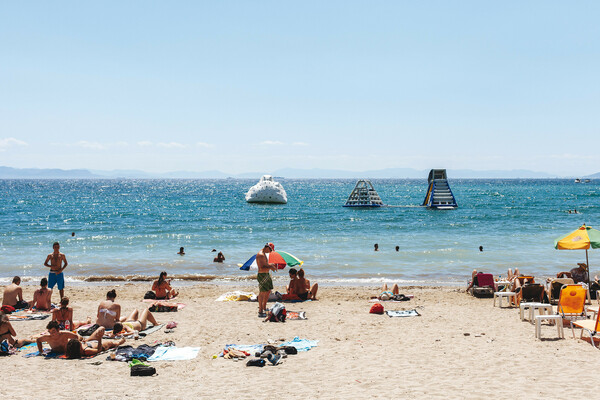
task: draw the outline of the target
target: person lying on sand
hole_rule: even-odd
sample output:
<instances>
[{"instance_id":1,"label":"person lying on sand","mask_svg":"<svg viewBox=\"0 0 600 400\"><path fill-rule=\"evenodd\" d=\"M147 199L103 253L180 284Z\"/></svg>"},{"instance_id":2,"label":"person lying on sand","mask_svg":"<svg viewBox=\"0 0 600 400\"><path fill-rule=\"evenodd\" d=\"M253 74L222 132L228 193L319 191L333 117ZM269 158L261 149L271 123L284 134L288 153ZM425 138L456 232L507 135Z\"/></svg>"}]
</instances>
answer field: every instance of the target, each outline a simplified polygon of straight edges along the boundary
<instances>
[{"instance_id":1,"label":"person lying on sand","mask_svg":"<svg viewBox=\"0 0 600 400\"><path fill-rule=\"evenodd\" d=\"M161 300L175 298L178 294L178 292L172 289L170 285L170 280L167 280L167 273L168 272L164 271L160 273L158 280L154 281L152 288L156 295L156 299Z\"/></svg>"},{"instance_id":2,"label":"person lying on sand","mask_svg":"<svg viewBox=\"0 0 600 400\"><path fill-rule=\"evenodd\" d=\"M98 308L96 324L101 326L107 329L112 329L115 323L119 321L121 317L121 305L115 302L116 296L116 291L113 289L107 293L106 300L101 302Z\"/></svg>"},{"instance_id":3,"label":"person lying on sand","mask_svg":"<svg viewBox=\"0 0 600 400\"><path fill-rule=\"evenodd\" d=\"M42 342L48 343L51 348L53 352L62 354L66 352L67 344L70 339L78 339L78 334L68 331L61 331L59 328L59 323L56 321L50 321L46 327L48 333L38 337L36 341L39 353L42 354L43 350Z\"/></svg>"},{"instance_id":4,"label":"person lying on sand","mask_svg":"<svg viewBox=\"0 0 600 400\"><path fill-rule=\"evenodd\" d=\"M87 321L73 321L73 309L70 307L68 307L69 302L69 298L66 296L61 299L60 308L52 309L52 320L58 322L61 330L65 329L68 324L68 330L73 330L78 328L83 325L91 324L91 319L92 318L88 317Z\"/></svg>"},{"instance_id":5,"label":"person lying on sand","mask_svg":"<svg viewBox=\"0 0 600 400\"><path fill-rule=\"evenodd\" d=\"M33 343L33 341L24 339L16 339L16 333L12 325L9 320L8 316L2 312L0 312L0 342L7 340L9 344L16 347L20 347L28 344Z\"/></svg>"},{"instance_id":6,"label":"person lying on sand","mask_svg":"<svg viewBox=\"0 0 600 400\"><path fill-rule=\"evenodd\" d=\"M48 281L45 277L41 279L40 284L41 287L34 292L34 296L32 301L30 304L31 308L35 308L37 310L45 311L49 311L52 307L51 300L52 290L47 288L48 284Z\"/></svg>"},{"instance_id":7,"label":"person lying on sand","mask_svg":"<svg viewBox=\"0 0 600 400\"><path fill-rule=\"evenodd\" d=\"M154 326L158 325L158 324L152 313L147 309L143 310L141 315L136 308L129 316L125 318L121 318L121 321L114 324L113 329L112 336L123 335L127 335L133 333L136 331L141 331L145 330L147 326L147 322L151 322Z\"/></svg>"},{"instance_id":8,"label":"person lying on sand","mask_svg":"<svg viewBox=\"0 0 600 400\"><path fill-rule=\"evenodd\" d=\"M2 305L10 305L16 309L29 308L28 303L23 300L22 288L19 286L21 281L20 276L15 276L13 279L11 284L5 287L3 294Z\"/></svg>"},{"instance_id":9,"label":"person lying on sand","mask_svg":"<svg viewBox=\"0 0 600 400\"><path fill-rule=\"evenodd\" d=\"M125 342L124 338L117 340L102 340L106 330L102 327L97 330L87 339L83 340L84 339L73 338L69 339L66 348L66 354L69 359L77 359L83 357L95 356L101 352L117 347Z\"/></svg>"}]
</instances>

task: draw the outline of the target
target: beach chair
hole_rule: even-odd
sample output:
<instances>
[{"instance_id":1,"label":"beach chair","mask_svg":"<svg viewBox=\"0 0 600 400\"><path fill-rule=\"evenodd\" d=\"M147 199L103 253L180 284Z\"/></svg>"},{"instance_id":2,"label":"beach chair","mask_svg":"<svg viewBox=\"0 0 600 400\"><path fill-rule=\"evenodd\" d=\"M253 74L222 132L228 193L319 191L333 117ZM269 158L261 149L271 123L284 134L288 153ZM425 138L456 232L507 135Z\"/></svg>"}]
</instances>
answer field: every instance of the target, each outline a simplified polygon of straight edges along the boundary
<instances>
[{"instance_id":1,"label":"beach chair","mask_svg":"<svg viewBox=\"0 0 600 400\"><path fill-rule=\"evenodd\" d=\"M470 293L474 296L479 298L488 297L493 297L496 285L492 274L478 273L474 278L474 282L473 286L470 290Z\"/></svg>"},{"instance_id":2,"label":"beach chair","mask_svg":"<svg viewBox=\"0 0 600 400\"><path fill-rule=\"evenodd\" d=\"M520 317L523 322L524 318L524 312L527 308L529 311L529 321L533 323L533 318L536 310L541 309L545 310L550 309L550 314L552 309L551 305L547 304L543 304L543 301L545 290L544 286L540 284L525 284L521 289L517 297L517 301L519 302L520 312Z\"/></svg>"},{"instance_id":3,"label":"beach chair","mask_svg":"<svg viewBox=\"0 0 600 400\"><path fill-rule=\"evenodd\" d=\"M596 318L588 320L580 320L572 322L572 325L582 329L581 333L580 338L583 338L584 331L590 335L590 341L593 347L597 348L595 344L594 338L600 331L600 313L596 313Z\"/></svg>"},{"instance_id":4,"label":"beach chair","mask_svg":"<svg viewBox=\"0 0 600 400\"><path fill-rule=\"evenodd\" d=\"M560 292L558 305L557 308L557 313L552 315L539 315L535 317L536 327L536 337L540 339L541 331L541 321L548 320L557 324L558 328L559 336L564 337L564 333L562 332L563 322L564 319L569 320L571 327L573 336L575 339L573 324L573 320L587 318L586 308L585 305L588 294L587 288L579 284L572 284L570 285L563 285Z\"/></svg>"},{"instance_id":5,"label":"beach chair","mask_svg":"<svg viewBox=\"0 0 600 400\"><path fill-rule=\"evenodd\" d=\"M550 282L549 287L549 291L548 296L551 304L557 304L561 290L564 285L574 284L573 279L569 278L555 278Z\"/></svg>"}]
</instances>

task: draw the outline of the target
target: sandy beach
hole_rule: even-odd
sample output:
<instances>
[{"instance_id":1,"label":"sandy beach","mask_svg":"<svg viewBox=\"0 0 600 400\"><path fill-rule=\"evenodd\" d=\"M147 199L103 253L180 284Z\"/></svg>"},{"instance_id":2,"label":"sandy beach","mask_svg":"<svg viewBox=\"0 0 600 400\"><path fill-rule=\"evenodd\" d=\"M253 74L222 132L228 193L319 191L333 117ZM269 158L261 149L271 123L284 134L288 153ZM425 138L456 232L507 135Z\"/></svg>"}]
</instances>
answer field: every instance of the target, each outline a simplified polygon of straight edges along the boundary
<instances>
[{"instance_id":1,"label":"sandy beach","mask_svg":"<svg viewBox=\"0 0 600 400\"><path fill-rule=\"evenodd\" d=\"M555 327L544 325L542 334L545 340L535 340L533 325L520 321L518 310L493 308L491 299L475 299L457 288L423 287L401 287L401 293L415 295L411 301L399 303L383 302L387 310L417 309L421 317L399 318L369 314L369 297L380 292L376 287L320 287L320 301L287 304L288 310L306 312L308 320L279 323L264 323L257 316L257 304L252 302L215 302L218 296L230 290L256 291L252 284L236 286L203 283L183 288L178 300L187 304L186 308L176 313L156 313L158 322L178 321L179 326L171 333L157 332L137 341L128 340L129 345L172 340L179 346L200 346L198 358L190 361L152 363L159 375L152 377L130 377L128 363L106 361L106 353L92 359L72 360L25 358L20 354L0 359L3 371L16 371L0 389L3 398L120 398L147 398L154 396L173 398L231 398L276 396L280 398L470 398L508 397L539 398L589 397L596 390L595 371L600 364L597 350L583 340L573 340L569 329L565 329L566 339L557 340ZM214 358L227 343L252 344L290 340L297 337L320 341L317 348L290 356L277 366L268 365L264 368L246 367L245 362ZM115 287L124 312L145 306L141 299L149 285L138 283L114 285L67 288L76 319L94 316L98 303L109 289ZM12 322L20 338L42 332L48 320ZM28 299L33 288L25 287L25 295ZM576 386L570 377L578 376Z\"/></svg>"}]
</instances>

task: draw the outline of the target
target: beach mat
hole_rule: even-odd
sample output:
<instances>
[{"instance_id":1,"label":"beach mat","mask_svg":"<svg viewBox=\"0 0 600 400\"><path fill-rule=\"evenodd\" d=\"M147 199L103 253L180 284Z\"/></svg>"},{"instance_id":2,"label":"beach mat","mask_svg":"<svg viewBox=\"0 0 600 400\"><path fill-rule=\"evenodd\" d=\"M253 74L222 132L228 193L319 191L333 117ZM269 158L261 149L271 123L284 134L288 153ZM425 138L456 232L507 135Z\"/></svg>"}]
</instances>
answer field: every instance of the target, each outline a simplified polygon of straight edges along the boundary
<instances>
[{"instance_id":1,"label":"beach mat","mask_svg":"<svg viewBox=\"0 0 600 400\"><path fill-rule=\"evenodd\" d=\"M403 303L407 300L391 300L393 299L385 300L381 300L376 297L372 297L374 298L369 299L369 302L378 302L397 303ZM414 297L414 295L405 295L405 297L409 299L413 299Z\"/></svg>"},{"instance_id":2,"label":"beach mat","mask_svg":"<svg viewBox=\"0 0 600 400\"><path fill-rule=\"evenodd\" d=\"M9 321L20 321L39 320L43 320L49 317L50 315L51 314L41 313L30 313L28 314L24 314L16 315L12 314L8 315Z\"/></svg>"},{"instance_id":3,"label":"beach mat","mask_svg":"<svg viewBox=\"0 0 600 400\"><path fill-rule=\"evenodd\" d=\"M420 315L415 308L411 310L403 310L395 311L391 310L385 311L388 316L391 317L411 317L420 316Z\"/></svg>"},{"instance_id":4,"label":"beach mat","mask_svg":"<svg viewBox=\"0 0 600 400\"><path fill-rule=\"evenodd\" d=\"M306 314L306 312L302 311L298 312L294 311L286 311L287 315L286 316L286 320L305 320L307 319Z\"/></svg>"},{"instance_id":5,"label":"beach mat","mask_svg":"<svg viewBox=\"0 0 600 400\"><path fill-rule=\"evenodd\" d=\"M160 300L148 300L143 301L150 303L149 308L151 312L173 312L178 311L186 307L186 303L181 303L171 302Z\"/></svg>"},{"instance_id":6,"label":"beach mat","mask_svg":"<svg viewBox=\"0 0 600 400\"><path fill-rule=\"evenodd\" d=\"M198 347L186 347L178 348L174 346L159 346L155 351L153 355L147 359L148 362L163 361L178 361L191 360L196 358L199 352L200 348Z\"/></svg>"}]
</instances>

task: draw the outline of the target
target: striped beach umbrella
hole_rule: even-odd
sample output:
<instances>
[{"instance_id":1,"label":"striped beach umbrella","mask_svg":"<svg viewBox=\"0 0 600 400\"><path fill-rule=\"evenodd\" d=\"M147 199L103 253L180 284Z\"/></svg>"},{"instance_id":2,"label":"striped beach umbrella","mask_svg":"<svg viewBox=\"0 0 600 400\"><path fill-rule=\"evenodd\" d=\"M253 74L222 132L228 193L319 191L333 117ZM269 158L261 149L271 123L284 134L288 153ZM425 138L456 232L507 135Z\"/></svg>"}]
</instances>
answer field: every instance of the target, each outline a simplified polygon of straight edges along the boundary
<instances>
[{"instance_id":1,"label":"striped beach umbrella","mask_svg":"<svg viewBox=\"0 0 600 400\"><path fill-rule=\"evenodd\" d=\"M278 269L282 269L286 267L286 265L291 267L303 264L303 261L299 259L295 256L287 252L283 251L273 251L267 254L268 263L272 263L277 265ZM241 270L259 270L256 261L256 255L253 255L250 259L243 264L238 264Z\"/></svg>"}]
</instances>

